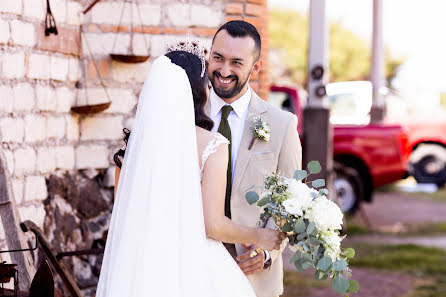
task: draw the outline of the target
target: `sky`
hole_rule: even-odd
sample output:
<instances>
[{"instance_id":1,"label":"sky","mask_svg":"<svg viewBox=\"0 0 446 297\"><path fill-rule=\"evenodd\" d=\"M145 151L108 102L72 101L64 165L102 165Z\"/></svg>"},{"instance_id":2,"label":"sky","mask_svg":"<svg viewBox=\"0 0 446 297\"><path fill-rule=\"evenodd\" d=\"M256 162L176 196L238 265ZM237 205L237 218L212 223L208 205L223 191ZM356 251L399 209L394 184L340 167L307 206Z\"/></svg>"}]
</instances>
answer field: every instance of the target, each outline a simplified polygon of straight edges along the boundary
<instances>
[{"instance_id":1,"label":"sky","mask_svg":"<svg viewBox=\"0 0 446 297\"><path fill-rule=\"evenodd\" d=\"M405 56L406 60L395 81L395 86L403 93L415 100L419 100L421 96L430 100L437 100L440 92L446 92L446 40L445 36L446 20L445 14L446 8L446 1L438 0L383 0L383 29L385 46L389 48L394 56ZM348 29L358 34L371 43L373 0L326 0L328 17L332 21L339 21ZM268 0L269 7L280 6L295 9L303 13L308 13L309 0Z\"/></svg>"}]
</instances>

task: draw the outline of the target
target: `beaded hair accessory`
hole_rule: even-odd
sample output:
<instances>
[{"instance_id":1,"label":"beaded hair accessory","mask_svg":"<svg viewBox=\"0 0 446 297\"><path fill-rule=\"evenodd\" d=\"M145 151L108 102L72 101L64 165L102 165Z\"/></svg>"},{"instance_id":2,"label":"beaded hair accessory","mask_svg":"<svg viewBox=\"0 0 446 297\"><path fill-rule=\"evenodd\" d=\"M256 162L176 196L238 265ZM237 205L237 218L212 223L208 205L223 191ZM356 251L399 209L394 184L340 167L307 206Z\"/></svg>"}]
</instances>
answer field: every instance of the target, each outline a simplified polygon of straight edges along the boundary
<instances>
[{"instance_id":1,"label":"beaded hair accessory","mask_svg":"<svg viewBox=\"0 0 446 297\"><path fill-rule=\"evenodd\" d=\"M198 41L196 43L190 41L189 35L187 35L187 42L181 42L177 41L177 45L173 46L168 45L168 50L169 52L174 51L184 51L195 55L200 59L202 63L202 67L201 76L202 78L204 75L206 66L205 59L205 51L204 47L199 46Z\"/></svg>"}]
</instances>

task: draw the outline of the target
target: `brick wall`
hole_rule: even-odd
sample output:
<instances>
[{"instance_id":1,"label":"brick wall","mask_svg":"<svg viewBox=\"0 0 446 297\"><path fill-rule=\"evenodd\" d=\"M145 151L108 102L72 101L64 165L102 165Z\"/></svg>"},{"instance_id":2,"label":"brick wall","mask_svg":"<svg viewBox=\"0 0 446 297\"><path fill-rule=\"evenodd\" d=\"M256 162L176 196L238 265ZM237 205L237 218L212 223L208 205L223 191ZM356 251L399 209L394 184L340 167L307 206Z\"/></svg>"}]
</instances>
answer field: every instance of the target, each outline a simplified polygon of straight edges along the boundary
<instances>
[{"instance_id":1,"label":"brick wall","mask_svg":"<svg viewBox=\"0 0 446 297\"><path fill-rule=\"evenodd\" d=\"M44 31L46 0L0 0L0 138L11 178L14 195L22 220L31 219L41 227L58 250L88 249L100 243L108 226L109 215L111 211L114 180L113 154L122 144L122 127L131 127L140 89L154 59L166 52L167 46L189 34L209 49L214 33L227 20L243 19L254 24L261 32L263 45L262 57L266 63L260 74L252 79L251 86L265 98L269 87L267 68L268 41L266 0L193 0L189 1L159 0L139 0L140 19L136 8L126 2L121 26L117 26L122 13L123 1L102 0L84 16L80 11L91 1L83 0L50 0L52 11L57 23L59 34L46 37ZM67 260L86 296L93 295L101 259L96 257ZM79 115L69 111L73 105L107 102L110 97L112 104L105 112L93 115ZM151 55L147 62L136 64L127 64L110 60L110 53L130 53L131 44L135 55ZM2 228L0 226L0 249L7 249ZM107 86L107 92L101 87L101 77ZM9 261L8 254L1 254L2 259ZM133 24L133 39L130 34L130 24Z\"/></svg>"}]
</instances>

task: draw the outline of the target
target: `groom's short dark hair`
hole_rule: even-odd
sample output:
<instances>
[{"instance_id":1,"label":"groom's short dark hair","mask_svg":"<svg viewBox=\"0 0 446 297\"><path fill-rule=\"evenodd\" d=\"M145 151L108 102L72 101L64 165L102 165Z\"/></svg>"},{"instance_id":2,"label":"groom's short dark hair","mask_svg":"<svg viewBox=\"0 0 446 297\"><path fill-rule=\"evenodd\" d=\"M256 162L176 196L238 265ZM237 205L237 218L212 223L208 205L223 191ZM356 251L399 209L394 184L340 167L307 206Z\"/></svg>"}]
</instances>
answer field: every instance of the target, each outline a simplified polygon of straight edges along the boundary
<instances>
[{"instance_id":1,"label":"groom's short dark hair","mask_svg":"<svg viewBox=\"0 0 446 297\"><path fill-rule=\"evenodd\" d=\"M226 30L230 36L234 38L239 37L244 37L249 36L254 40L255 44L255 52L256 56L255 60L258 60L260 58L261 44L261 39L257 29L251 24L245 21L239 20L233 20L235 21L230 21L221 26L217 31L213 39L215 39L215 37L221 30Z\"/></svg>"}]
</instances>

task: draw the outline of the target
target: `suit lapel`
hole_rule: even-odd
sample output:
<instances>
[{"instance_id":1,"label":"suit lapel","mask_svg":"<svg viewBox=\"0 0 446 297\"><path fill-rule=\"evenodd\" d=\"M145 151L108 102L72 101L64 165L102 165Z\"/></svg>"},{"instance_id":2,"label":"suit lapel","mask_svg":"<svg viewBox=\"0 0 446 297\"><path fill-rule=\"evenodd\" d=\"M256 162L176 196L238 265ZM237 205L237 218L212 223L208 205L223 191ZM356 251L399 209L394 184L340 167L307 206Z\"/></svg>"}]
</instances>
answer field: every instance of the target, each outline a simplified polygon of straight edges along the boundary
<instances>
[{"instance_id":1,"label":"suit lapel","mask_svg":"<svg viewBox=\"0 0 446 297\"><path fill-rule=\"evenodd\" d=\"M251 126L252 115L259 115L268 112L263 102L253 90L248 110L248 114L245 121L244 129L240 145L235 168L232 187L231 196L237 191L243 176L252 154L253 148L250 150L248 150L253 137Z\"/></svg>"}]
</instances>

